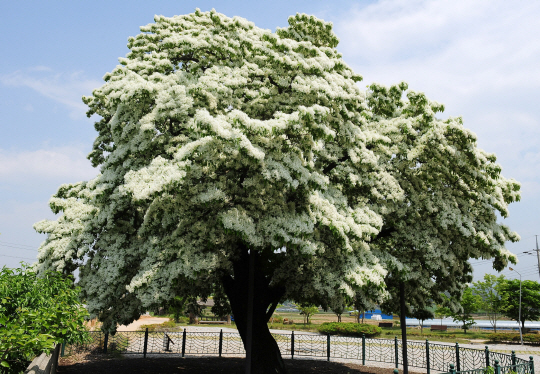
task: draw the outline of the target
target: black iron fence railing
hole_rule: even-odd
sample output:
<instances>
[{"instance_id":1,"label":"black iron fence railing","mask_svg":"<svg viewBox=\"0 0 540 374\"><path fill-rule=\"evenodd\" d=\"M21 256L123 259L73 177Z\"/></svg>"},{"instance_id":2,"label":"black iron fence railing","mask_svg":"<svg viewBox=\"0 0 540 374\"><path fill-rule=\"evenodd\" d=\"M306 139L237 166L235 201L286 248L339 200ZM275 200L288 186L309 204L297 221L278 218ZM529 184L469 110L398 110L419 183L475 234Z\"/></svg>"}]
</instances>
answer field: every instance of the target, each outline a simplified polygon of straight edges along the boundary
<instances>
[{"instance_id":1,"label":"black iron fence railing","mask_svg":"<svg viewBox=\"0 0 540 374\"><path fill-rule=\"evenodd\" d=\"M233 332L192 332L185 329L181 332L160 332L159 331L143 331L119 332L113 335L98 331L90 333L90 341L83 345L72 345L62 346L62 355L84 350L99 353L141 354L145 357L150 354L202 355L216 355L220 357L228 355L246 355L239 333ZM283 356L292 358L300 356L317 357L329 360L333 358L359 360L364 365L368 362L392 363L396 368L403 364L401 340L396 339L362 338L300 333L293 333L274 333L273 335ZM513 351L511 355L490 351L486 345L484 350L460 347L458 343L450 345L426 342L408 342L407 346L408 362L411 367L425 368L428 374L432 371L443 372L448 371L452 363L454 371L466 374L490 374L485 368L498 366L501 372L496 374L508 374L512 371L518 374L534 374L533 358L528 361L517 357ZM517 368L515 370L505 370L509 367ZM477 373L476 370L485 370Z\"/></svg>"},{"instance_id":2,"label":"black iron fence railing","mask_svg":"<svg viewBox=\"0 0 540 374\"><path fill-rule=\"evenodd\" d=\"M454 365L450 363L450 371L443 374L507 374L525 374L534 373L534 367L532 362L528 362L519 364L515 364L507 366L501 366L496 359L493 367L476 369L463 371L457 371Z\"/></svg>"}]
</instances>

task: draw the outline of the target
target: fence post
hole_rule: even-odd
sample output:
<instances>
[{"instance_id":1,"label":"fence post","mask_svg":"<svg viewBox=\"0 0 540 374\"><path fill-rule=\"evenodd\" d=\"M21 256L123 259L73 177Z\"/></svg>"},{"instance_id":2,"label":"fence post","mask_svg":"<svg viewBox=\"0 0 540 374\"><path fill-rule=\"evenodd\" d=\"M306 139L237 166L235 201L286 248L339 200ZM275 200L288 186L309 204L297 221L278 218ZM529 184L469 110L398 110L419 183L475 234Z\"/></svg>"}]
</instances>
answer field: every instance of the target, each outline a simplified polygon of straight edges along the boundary
<instances>
[{"instance_id":1,"label":"fence post","mask_svg":"<svg viewBox=\"0 0 540 374\"><path fill-rule=\"evenodd\" d=\"M398 354L398 343L397 336L395 336L395 368L398 368L399 359Z\"/></svg>"},{"instance_id":2,"label":"fence post","mask_svg":"<svg viewBox=\"0 0 540 374\"><path fill-rule=\"evenodd\" d=\"M495 374L501 374L501 372L500 365L498 360L495 360L495 366L494 364L495 371L494 369Z\"/></svg>"},{"instance_id":3,"label":"fence post","mask_svg":"<svg viewBox=\"0 0 540 374\"><path fill-rule=\"evenodd\" d=\"M365 365L366 347L365 334L362 334L362 365Z\"/></svg>"},{"instance_id":4,"label":"fence post","mask_svg":"<svg viewBox=\"0 0 540 374\"><path fill-rule=\"evenodd\" d=\"M486 368L490 366L489 350L487 345L486 347L485 345L485 354L486 364Z\"/></svg>"},{"instance_id":5,"label":"fence post","mask_svg":"<svg viewBox=\"0 0 540 374\"><path fill-rule=\"evenodd\" d=\"M182 357L186 356L185 355L186 339L186 335L187 335L185 327L183 331L182 344Z\"/></svg>"},{"instance_id":6,"label":"fence post","mask_svg":"<svg viewBox=\"0 0 540 374\"><path fill-rule=\"evenodd\" d=\"M533 356L531 356L529 357L530 369L530 373L533 374L534 374L534 367Z\"/></svg>"},{"instance_id":7,"label":"fence post","mask_svg":"<svg viewBox=\"0 0 540 374\"><path fill-rule=\"evenodd\" d=\"M515 373L516 371L516 357L515 352L516 351L512 350L511 355L512 369Z\"/></svg>"},{"instance_id":8,"label":"fence post","mask_svg":"<svg viewBox=\"0 0 540 374\"><path fill-rule=\"evenodd\" d=\"M65 352L65 342L62 342L61 351L61 357L63 357Z\"/></svg>"},{"instance_id":9,"label":"fence post","mask_svg":"<svg viewBox=\"0 0 540 374\"><path fill-rule=\"evenodd\" d=\"M107 349L108 341L109 333L105 333L104 342L104 348L103 350L105 355L107 353Z\"/></svg>"},{"instance_id":10,"label":"fence post","mask_svg":"<svg viewBox=\"0 0 540 374\"><path fill-rule=\"evenodd\" d=\"M429 345L429 341L430 340L426 339L426 364L427 374L430 374L430 362Z\"/></svg>"},{"instance_id":11,"label":"fence post","mask_svg":"<svg viewBox=\"0 0 540 374\"><path fill-rule=\"evenodd\" d=\"M222 329L220 329L219 340L219 356L221 359L222 355L222 351L223 339L223 333Z\"/></svg>"},{"instance_id":12,"label":"fence post","mask_svg":"<svg viewBox=\"0 0 540 374\"><path fill-rule=\"evenodd\" d=\"M143 358L146 358L147 351L148 339L148 328L146 328L145 333L144 339L143 354Z\"/></svg>"},{"instance_id":13,"label":"fence post","mask_svg":"<svg viewBox=\"0 0 540 374\"><path fill-rule=\"evenodd\" d=\"M460 362L459 345L456 341L455 349L456 351L456 369L458 372L461 371Z\"/></svg>"},{"instance_id":14,"label":"fence post","mask_svg":"<svg viewBox=\"0 0 540 374\"><path fill-rule=\"evenodd\" d=\"M327 361L330 361L330 336L328 332L327 335Z\"/></svg>"},{"instance_id":15,"label":"fence post","mask_svg":"<svg viewBox=\"0 0 540 374\"><path fill-rule=\"evenodd\" d=\"M294 359L294 331L292 331L291 336L291 359Z\"/></svg>"},{"instance_id":16,"label":"fence post","mask_svg":"<svg viewBox=\"0 0 540 374\"><path fill-rule=\"evenodd\" d=\"M454 367L454 364L450 364L450 373L452 374L456 374L456 371Z\"/></svg>"}]
</instances>

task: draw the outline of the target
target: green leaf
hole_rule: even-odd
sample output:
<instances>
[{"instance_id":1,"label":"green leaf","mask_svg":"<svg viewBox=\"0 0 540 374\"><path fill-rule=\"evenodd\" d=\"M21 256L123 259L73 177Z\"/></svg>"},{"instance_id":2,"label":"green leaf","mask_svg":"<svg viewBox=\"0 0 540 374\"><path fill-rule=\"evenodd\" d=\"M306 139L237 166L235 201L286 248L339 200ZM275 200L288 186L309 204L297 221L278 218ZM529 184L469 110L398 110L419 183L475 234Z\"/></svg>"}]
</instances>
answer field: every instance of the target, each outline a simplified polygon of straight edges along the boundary
<instances>
[{"instance_id":1,"label":"green leaf","mask_svg":"<svg viewBox=\"0 0 540 374\"><path fill-rule=\"evenodd\" d=\"M0 364L1 365L8 368L10 367L9 363L6 361L2 361Z\"/></svg>"}]
</instances>

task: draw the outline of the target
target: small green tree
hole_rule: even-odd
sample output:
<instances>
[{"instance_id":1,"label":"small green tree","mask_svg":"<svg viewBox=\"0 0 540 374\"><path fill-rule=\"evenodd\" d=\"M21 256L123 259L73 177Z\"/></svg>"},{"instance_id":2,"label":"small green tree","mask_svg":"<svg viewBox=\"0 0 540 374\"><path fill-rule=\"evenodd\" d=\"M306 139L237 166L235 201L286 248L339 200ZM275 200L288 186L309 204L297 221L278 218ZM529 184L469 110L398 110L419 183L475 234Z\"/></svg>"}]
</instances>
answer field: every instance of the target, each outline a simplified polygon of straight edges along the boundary
<instances>
[{"instance_id":1,"label":"small green tree","mask_svg":"<svg viewBox=\"0 0 540 374\"><path fill-rule=\"evenodd\" d=\"M484 274L484 280L473 283L473 289L475 294L481 296L480 308L485 310L492 325L496 334L497 330L497 321L501 313L502 302L500 289L505 279L506 278L502 275L498 277L491 274Z\"/></svg>"},{"instance_id":2,"label":"small green tree","mask_svg":"<svg viewBox=\"0 0 540 374\"><path fill-rule=\"evenodd\" d=\"M475 295L471 287L467 287L464 291L461 298L460 303L461 309L456 312L453 312L452 315L454 322L458 322L458 321L462 323L462 327L466 333L470 326L475 324L472 314L477 312L480 307L481 302L481 298L479 295Z\"/></svg>"},{"instance_id":3,"label":"small green tree","mask_svg":"<svg viewBox=\"0 0 540 374\"><path fill-rule=\"evenodd\" d=\"M189 323L192 324L196 323L196 318L200 316L202 316L203 310L203 306L199 304L196 298L194 297L189 297L188 300L187 307L186 305L186 310L189 315L189 319L190 319Z\"/></svg>"},{"instance_id":4,"label":"small green tree","mask_svg":"<svg viewBox=\"0 0 540 374\"><path fill-rule=\"evenodd\" d=\"M349 305L346 299L342 297L339 297L341 298L337 298L331 305L330 308L335 315L336 315L338 319L337 321L338 323L342 322L341 318L343 314Z\"/></svg>"},{"instance_id":5,"label":"small green tree","mask_svg":"<svg viewBox=\"0 0 540 374\"><path fill-rule=\"evenodd\" d=\"M337 316L337 322L342 322L342 315L344 312L346 307L342 304L335 306L332 308L332 312Z\"/></svg>"},{"instance_id":6,"label":"small green tree","mask_svg":"<svg viewBox=\"0 0 540 374\"><path fill-rule=\"evenodd\" d=\"M521 289L521 324L524 329L524 321L534 321L540 319L540 283L534 281L526 280L522 282ZM500 288L502 303L501 311L505 316L519 322L519 312L520 280L515 280L506 280L502 283Z\"/></svg>"},{"instance_id":7,"label":"small green tree","mask_svg":"<svg viewBox=\"0 0 540 374\"><path fill-rule=\"evenodd\" d=\"M213 300L215 304L211 308L211 312L215 315L220 317L223 320L227 319L228 321L229 316L232 312L231 307L228 300L226 295L221 287L215 289Z\"/></svg>"},{"instance_id":8,"label":"small green tree","mask_svg":"<svg viewBox=\"0 0 540 374\"><path fill-rule=\"evenodd\" d=\"M73 277L68 277L56 272L48 272L38 278L28 266L23 264L20 268L11 269L4 266L0 272L0 335L0 361L2 368L2 373L20 373L34 357L42 352L52 350L55 344L67 341L72 343L83 342L87 337L84 320L88 313L78 299L79 288L73 286Z\"/></svg>"},{"instance_id":9,"label":"small green tree","mask_svg":"<svg viewBox=\"0 0 540 374\"><path fill-rule=\"evenodd\" d=\"M411 317L418 319L420 322L421 330L421 334L423 334L423 329L424 321L428 319L432 319L434 316L433 312L429 310L425 309L415 309L412 314Z\"/></svg>"},{"instance_id":10,"label":"small green tree","mask_svg":"<svg viewBox=\"0 0 540 374\"><path fill-rule=\"evenodd\" d=\"M179 323L180 321L180 316L184 314L185 306L186 308L187 299L186 297L176 296L169 303L169 313L173 314L175 323Z\"/></svg>"},{"instance_id":11,"label":"small green tree","mask_svg":"<svg viewBox=\"0 0 540 374\"><path fill-rule=\"evenodd\" d=\"M451 311L448 307L440 305L436 308L436 309L434 313L436 318L440 318L441 322L441 326L442 324L442 320L445 318L453 316Z\"/></svg>"},{"instance_id":12,"label":"small green tree","mask_svg":"<svg viewBox=\"0 0 540 374\"><path fill-rule=\"evenodd\" d=\"M357 320L357 323L360 323L360 315L362 315L362 323L364 323L364 319L365 311L368 310L373 310L375 307L375 303L371 300L367 298L365 294L358 292L357 292L353 300L353 305L356 310L354 314Z\"/></svg>"},{"instance_id":13,"label":"small green tree","mask_svg":"<svg viewBox=\"0 0 540 374\"><path fill-rule=\"evenodd\" d=\"M314 305L303 304L301 305L296 305L297 309L300 311L299 315L303 315L304 321L304 325L308 324L311 322L309 320L311 316L312 316L317 313L318 313L318 309L319 308Z\"/></svg>"}]
</instances>

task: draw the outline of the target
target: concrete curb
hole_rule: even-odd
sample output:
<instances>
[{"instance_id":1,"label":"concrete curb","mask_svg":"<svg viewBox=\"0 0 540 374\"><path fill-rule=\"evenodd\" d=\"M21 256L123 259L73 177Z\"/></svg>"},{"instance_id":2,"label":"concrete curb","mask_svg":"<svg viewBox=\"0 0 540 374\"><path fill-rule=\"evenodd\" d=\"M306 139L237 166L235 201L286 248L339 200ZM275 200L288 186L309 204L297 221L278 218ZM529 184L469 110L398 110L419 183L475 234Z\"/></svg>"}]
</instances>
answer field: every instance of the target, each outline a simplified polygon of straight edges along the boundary
<instances>
[{"instance_id":1,"label":"concrete curb","mask_svg":"<svg viewBox=\"0 0 540 374\"><path fill-rule=\"evenodd\" d=\"M24 372L26 374L56 374L56 370L58 365L58 359L61 345L57 344L52 354L46 354L45 352L38 356L32 361Z\"/></svg>"}]
</instances>

